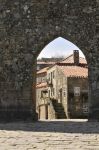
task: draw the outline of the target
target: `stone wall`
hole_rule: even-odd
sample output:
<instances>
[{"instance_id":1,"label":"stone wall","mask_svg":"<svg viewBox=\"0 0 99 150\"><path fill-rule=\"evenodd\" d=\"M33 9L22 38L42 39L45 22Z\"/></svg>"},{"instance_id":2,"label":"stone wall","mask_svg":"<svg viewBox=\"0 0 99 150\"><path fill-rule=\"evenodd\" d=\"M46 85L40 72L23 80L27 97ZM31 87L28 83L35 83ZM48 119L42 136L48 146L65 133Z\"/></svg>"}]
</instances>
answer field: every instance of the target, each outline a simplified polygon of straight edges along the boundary
<instances>
[{"instance_id":1,"label":"stone wall","mask_svg":"<svg viewBox=\"0 0 99 150\"><path fill-rule=\"evenodd\" d=\"M99 0L89 0L91 1L82 0L78 1L78 0L43 0L42 1L36 0L0 0L0 82L0 88L1 86L0 93L0 114L1 118L6 117L8 118L8 113L10 118L16 118L21 116L24 118L31 116L36 119L35 106L35 86L36 68L35 70L36 64L36 58L43 48L45 46L54 39L60 36L69 40L78 46L84 53L88 62L89 72L89 88L90 116L96 119L96 113L99 119L99 92L97 88L97 80L99 76L99 50L98 52L99 44L99 25L98 12ZM33 83L33 98L32 95L32 81ZM16 114L17 117L14 117L14 114ZM24 94L27 93L27 96Z\"/></svg>"},{"instance_id":2,"label":"stone wall","mask_svg":"<svg viewBox=\"0 0 99 150\"><path fill-rule=\"evenodd\" d=\"M39 112L39 119L47 119L46 116L46 105L43 105L39 106L40 111Z\"/></svg>"},{"instance_id":3,"label":"stone wall","mask_svg":"<svg viewBox=\"0 0 99 150\"><path fill-rule=\"evenodd\" d=\"M58 118L56 116L56 114L52 104L50 102L50 105L48 105L48 119L50 120Z\"/></svg>"}]
</instances>

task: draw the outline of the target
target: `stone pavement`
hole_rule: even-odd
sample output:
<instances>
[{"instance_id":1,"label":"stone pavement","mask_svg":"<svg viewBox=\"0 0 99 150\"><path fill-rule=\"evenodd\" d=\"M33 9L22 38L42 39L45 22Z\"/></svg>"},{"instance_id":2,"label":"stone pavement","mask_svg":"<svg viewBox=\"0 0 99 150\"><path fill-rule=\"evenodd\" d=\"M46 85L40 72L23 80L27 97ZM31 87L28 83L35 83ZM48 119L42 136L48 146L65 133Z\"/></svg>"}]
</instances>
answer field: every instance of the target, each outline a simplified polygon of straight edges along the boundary
<instances>
[{"instance_id":1,"label":"stone pavement","mask_svg":"<svg viewBox=\"0 0 99 150\"><path fill-rule=\"evenodd\" d=\"M14 123L16 122L10 123L0 123L0 150L55 150L99 150L99 123L97 122L87 122L87 120L61 120L45 121L41 120L43 121L35 122L20 122Z\"/></svg>"}]
</instances>

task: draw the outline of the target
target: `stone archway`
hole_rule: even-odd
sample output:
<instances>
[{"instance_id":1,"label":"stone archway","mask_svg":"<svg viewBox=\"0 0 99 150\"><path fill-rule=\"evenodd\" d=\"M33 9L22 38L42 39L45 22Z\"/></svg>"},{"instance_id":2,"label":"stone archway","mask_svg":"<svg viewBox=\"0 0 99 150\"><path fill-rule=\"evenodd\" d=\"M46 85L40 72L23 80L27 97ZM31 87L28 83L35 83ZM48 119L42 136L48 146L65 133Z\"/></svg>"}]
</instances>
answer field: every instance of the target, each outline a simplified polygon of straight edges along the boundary
<instances>
[{"instance_id":1,"label":"stone archway","mask_svg":"<svg viewBox=\"0 0 99 150\"><path fill-rule=\"evenodd\" d=\"M10 118L16 117L17 118L30 118L30 115L34 119L36 119L35 104L35 89L36 67L36 58L43 48L46 45L55 38L60 36L67 39L77 45L82 51L85 55L87 59L89 68L89 78L90 116L94 118L98 118L99 110L99 101L98 103L99 96L97 96L96 81L99 74L99 62L98 55L99 57L98 47L99 49L98 40L98 20L98 10L97 10L99 3L95 0L86 1L80 0L82 1L74 0L76 1L70 0L42 0L42 2L35 0L13 0L15 1L7 0L1 0L0 3L0 62L0 73L5 74L5 82L0 83L1 87L0 96L0 101L2 98L2 101L6 100L7 106L1 104L2 109L0 109L1 119L3 115L6 118L8 118L8 113ZM33 92L32 90L32 82L33 84ZM32 93L34 94L32 98Z\"/></svg>"}]
</instances>

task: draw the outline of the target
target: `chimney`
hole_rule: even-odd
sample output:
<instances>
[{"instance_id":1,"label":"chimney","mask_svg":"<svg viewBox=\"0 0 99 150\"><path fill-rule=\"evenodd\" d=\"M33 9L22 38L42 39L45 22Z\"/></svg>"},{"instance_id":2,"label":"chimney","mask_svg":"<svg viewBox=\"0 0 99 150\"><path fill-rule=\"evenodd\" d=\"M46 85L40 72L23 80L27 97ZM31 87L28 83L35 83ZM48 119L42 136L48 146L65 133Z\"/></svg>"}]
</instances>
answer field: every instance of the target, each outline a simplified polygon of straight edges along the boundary
<instances>
[{"instance_id":1,"label":"chimney","mask_svg":"<svg viewBox=\"0 0 99 150\"><path fill-rule=\"evenodd\" d=\"M73 53L74 63L75 65L79 65L79 50L74 50Z\"/></svg>"}]
</instances>

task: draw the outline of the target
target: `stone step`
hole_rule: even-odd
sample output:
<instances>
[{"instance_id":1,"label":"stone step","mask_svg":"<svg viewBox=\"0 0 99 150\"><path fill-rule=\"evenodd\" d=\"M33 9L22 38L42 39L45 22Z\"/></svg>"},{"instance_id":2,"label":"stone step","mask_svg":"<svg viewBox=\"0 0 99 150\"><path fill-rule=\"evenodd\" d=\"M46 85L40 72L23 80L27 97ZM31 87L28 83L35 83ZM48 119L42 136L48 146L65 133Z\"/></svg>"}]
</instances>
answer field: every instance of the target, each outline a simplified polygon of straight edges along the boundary
<instances>
[{"instance_id":1,"label":"stone step","mask_svg":"<svg viewBox=\"0 0 99 150\"><path fill-rule=\"evenodd\" d=\"M52 100L52 101L54 108L54 109L56 113L56 115L58 119L62 119L66 118L66 113L65 115L64 109L61 103L57 103L59 102L55 100Z\"/></svg>"}]
</instances>

